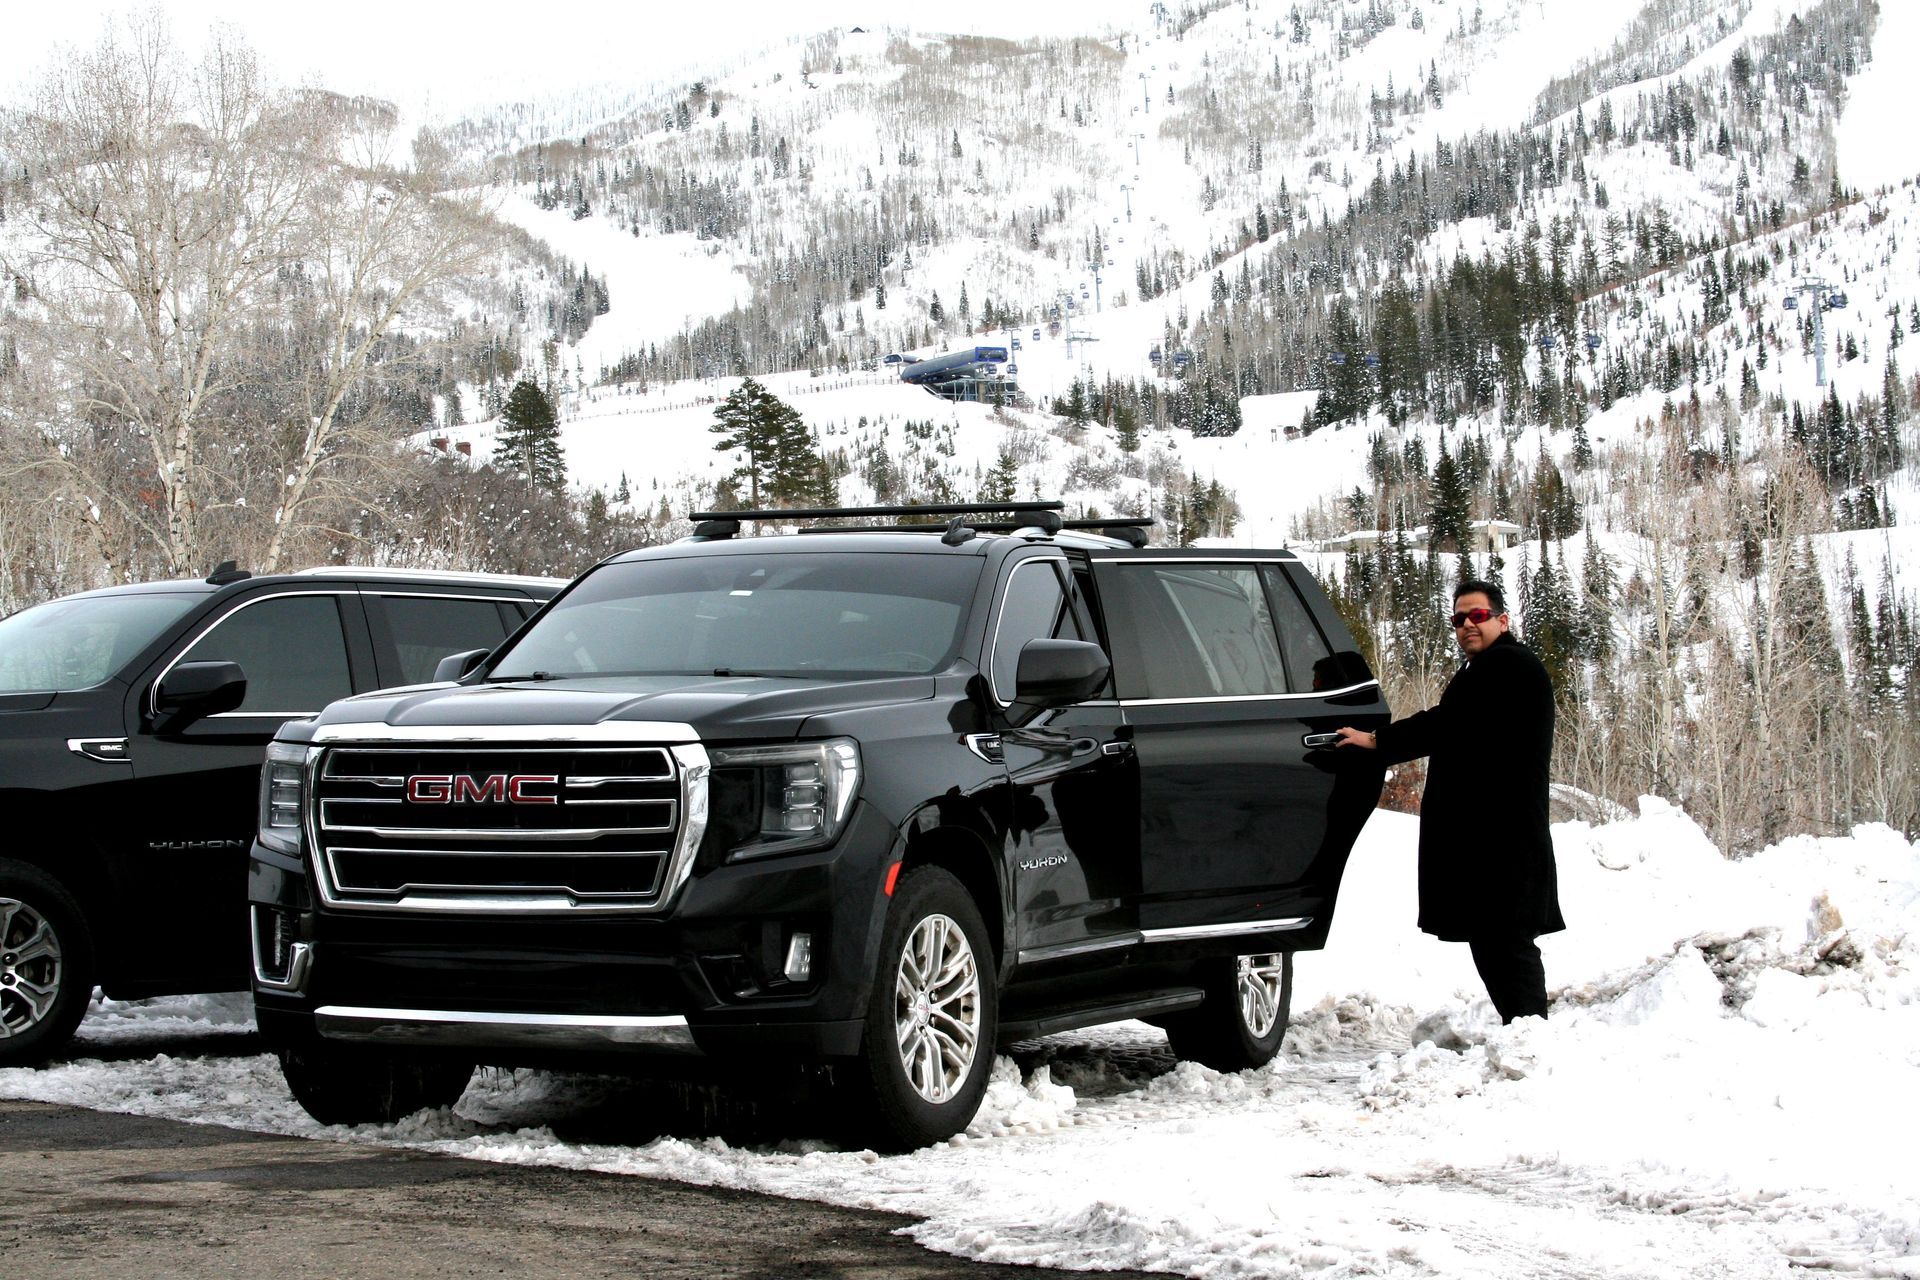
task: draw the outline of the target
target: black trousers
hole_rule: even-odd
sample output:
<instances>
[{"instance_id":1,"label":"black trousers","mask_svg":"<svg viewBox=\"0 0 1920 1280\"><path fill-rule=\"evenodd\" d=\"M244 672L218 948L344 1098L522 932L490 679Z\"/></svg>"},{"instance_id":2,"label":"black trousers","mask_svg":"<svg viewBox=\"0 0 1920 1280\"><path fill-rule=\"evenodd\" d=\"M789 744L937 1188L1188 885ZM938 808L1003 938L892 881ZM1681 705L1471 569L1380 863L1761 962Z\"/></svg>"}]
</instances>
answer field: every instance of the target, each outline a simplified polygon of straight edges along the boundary
<instances>
[{"instance_id":1,"label":"black trousers","mask_svg":"<svg viewBox=\"0 0 1920 1280\"><path fill-rule=\"evenodd\" d=\"M1534 938L1526 935L1483 935L1469 939L1473 961L1504 1024L1525 1016L1547 1017L1548 1007L1541 954Z\"/></svg>"}]
</instances>

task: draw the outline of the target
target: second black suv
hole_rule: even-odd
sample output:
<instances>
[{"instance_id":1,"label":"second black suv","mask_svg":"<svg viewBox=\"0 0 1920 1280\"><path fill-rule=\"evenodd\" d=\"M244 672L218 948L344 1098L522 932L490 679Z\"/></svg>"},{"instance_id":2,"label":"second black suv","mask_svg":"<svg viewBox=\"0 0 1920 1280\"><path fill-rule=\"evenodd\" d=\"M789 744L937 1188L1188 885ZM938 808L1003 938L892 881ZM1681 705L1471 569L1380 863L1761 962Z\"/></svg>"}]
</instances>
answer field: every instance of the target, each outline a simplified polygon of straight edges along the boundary
<instances>
[{"instance_id":1,"label":"second black suv","mask_svg":"<svg viewBox=\"0 0 1920 1280\"><path fill-rule=\"evenodd\" d=\"M562 586L565 580L340 567L256 578L225 564L207 579L120 586L57 599L0 619L0 791L14 836L0 855L0 1066L39 1061L63 1045L80 1021L95 983L117 998L247 989L249 943L238 922L264 749L282 725L357 691L428 681L448 654L495 647Z\"/></svg>"},{"instance_id":2,"label":"second black suv","mask_svg":"<svg viewBox=\"0 0 1920 1280\"><path fill-rule=\"evenodd\" d=\"M1271 1059L1288 1024L1293 952L1324 946L1346 857L1382 783L1367 754L1330 751L1336 727L1384 721L1382 692L1320 588L1289 551L1146 549L1139 521L1066 529L1050 503L1003 507L995 524L740 538L741 521L896 515L894 510L714 514L690 540L615 557L582 576L525 630L457 684L352 698L288 728L269 748L251 881L258 1023L302 1105L323 1122L365 1122L454 1101L476 1063L586 1062L639 1053L702 1055L717 1063L825 1062L876 1145L911 1146L954 1134L974 1117L998 1043L1122 1018L1158 1021L1181 1054L1234 1070Z\"/></svg>"}]
</instances>

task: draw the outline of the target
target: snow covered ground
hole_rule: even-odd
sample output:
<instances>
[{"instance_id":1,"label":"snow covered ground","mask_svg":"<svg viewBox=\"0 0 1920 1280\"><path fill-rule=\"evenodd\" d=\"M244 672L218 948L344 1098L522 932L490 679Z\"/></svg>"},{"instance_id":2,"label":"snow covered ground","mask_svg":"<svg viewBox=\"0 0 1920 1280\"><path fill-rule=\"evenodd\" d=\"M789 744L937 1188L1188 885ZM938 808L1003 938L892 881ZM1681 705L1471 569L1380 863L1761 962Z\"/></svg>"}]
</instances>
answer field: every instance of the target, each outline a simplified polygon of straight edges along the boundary
<instances>
[{"instance_id":1,"label":"snow covered ground","mask_svg":"<svg viewBox=\"0 0 1920 1280\"><path fill-rule=\"evenodd\" d=\"M1415 819L1377 812L1356 849L1328 950L1300 958L1287 1051L1267 1069L1232 1076L1172 1061L1157 1030L1135 1023L1032 1043L1002 1062L984 1110L968 1135L906 1157L842 1150L803 1134L754 1146L709 1136L698 1126L634 1142L631 1111L646 1108L645 1091L609 1107L606 1079L483 1071L458 1107L384 1127L321 1130L291 1100L270 1057L219 1055L223 1038L244 1054L245 1002L235 997L105 1005L82 1027L82 1057L47 1070L0 1070L0 1094L344 1141L409 1145L466 1157L671 1178L909 1213L920 1242L972 1258L1095 1269L1129 1266L1206 1277L1777 1277L1807 1271L1920 1277L1920 1207L1909 1166L1920 1132L1911 1099L1920 1089L1920 848L1881 826L1842 839L1795 838L1740 862L1725 862L1683 813L1651 799L1635 815L1600 827L1568 823L1555 829L1569 931L1544 940L1553 1016L1501 1028L1482 998L1464 948L1428 940L1412 928Z\"/></svg>"}]
</instances>

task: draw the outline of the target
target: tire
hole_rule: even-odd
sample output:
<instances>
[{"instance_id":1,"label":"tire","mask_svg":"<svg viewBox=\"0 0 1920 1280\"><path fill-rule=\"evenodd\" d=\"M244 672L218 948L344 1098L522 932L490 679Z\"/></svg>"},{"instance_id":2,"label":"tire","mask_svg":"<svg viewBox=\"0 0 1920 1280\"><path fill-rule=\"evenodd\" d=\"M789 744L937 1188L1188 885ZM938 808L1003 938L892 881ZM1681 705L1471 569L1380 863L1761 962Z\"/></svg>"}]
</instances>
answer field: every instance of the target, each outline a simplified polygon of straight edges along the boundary
<instances>
[{"instance_id":1,"label":"tire","mask_svg":"<svg viewBox=\"0 0 1920 1280\"><path fill-rule=\"evenodd\" d=\"M315 1121L329 1125L390 1123L421 1110L451 1106L461 1097L474 1071L474 1063L401 1054L377 1049L322 1046L280 1051L281 1068L294 1097Z\"/></svg>"},{"instance_id":2,"label":"tire","mask_svg":"<svg viewBox=\"0 0 1920 1280\"><path fill-rule=\"evenodd\" d=\"M90 931L75 899L57 880L34 866L0 858L0 1066L34 1065L44 1061L69 1041L88 1008L94 981L94 949Z\"/></svg>"},{"instance_id":3,"label":"tire","mask_svg":"<svg viewBox=\"0 0 1920 1280\"><path fill-rule=\"evenodd\" d=\"M1207 998L1199 1008L1164 1019L1170 1046L1179 1059L1194 1061L1223 1072L1236 1072L1263 1066L1277 1055L1289 1023L1292 985L1292 956L1290 952L1231 957L1206 962L1201 982Z\"/></svg>"},{"instance_id":4,"label":"tire","mask_svg":"<svg viewBox=\"0 0 1920 1280\"><path fill-rule=\"evenodd\" d=\"M899 880L883 930L879 962L867 1008L861 1054L852 1066L844 1100L854 1129L878 1151L907 1151L942 1141L965 1129L978 1111L990 1073L997 1035L997 980L990 941L978 907L957 878L939 867L909 869Z\"/></svg>"}]
</instances>

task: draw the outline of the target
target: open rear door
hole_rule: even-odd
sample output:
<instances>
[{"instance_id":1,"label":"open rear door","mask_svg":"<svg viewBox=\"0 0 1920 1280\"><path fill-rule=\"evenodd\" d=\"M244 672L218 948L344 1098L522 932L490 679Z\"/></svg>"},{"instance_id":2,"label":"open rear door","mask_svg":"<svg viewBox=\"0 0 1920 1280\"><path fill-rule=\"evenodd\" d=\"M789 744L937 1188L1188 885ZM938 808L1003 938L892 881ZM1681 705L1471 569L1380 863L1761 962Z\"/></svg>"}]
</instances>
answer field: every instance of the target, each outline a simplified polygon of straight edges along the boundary
<instances>
[{"instance_id":1,"label":"open rear door","mask_svg":"<svg viewBox=\"0 0 1920 1280\"><path fill-rule=\"evenodd\" d=\"M1133 736L1140 781L1139 926L1147 942L1216 943L1218 951L1244 951L1253 943L1296 950L1323 945L1341 872L1355 836L1378 795L1382 771L1369 760L1331 750L1331 733L1342 724L1377 725L1388 717L1377 684L1355 654L1338 651L1295 584L1296 559L1288 553L1169 550L1094 558L1103 612L1127 621L1111 629L1117 693Z\"/></svg>"}]
</instances>

